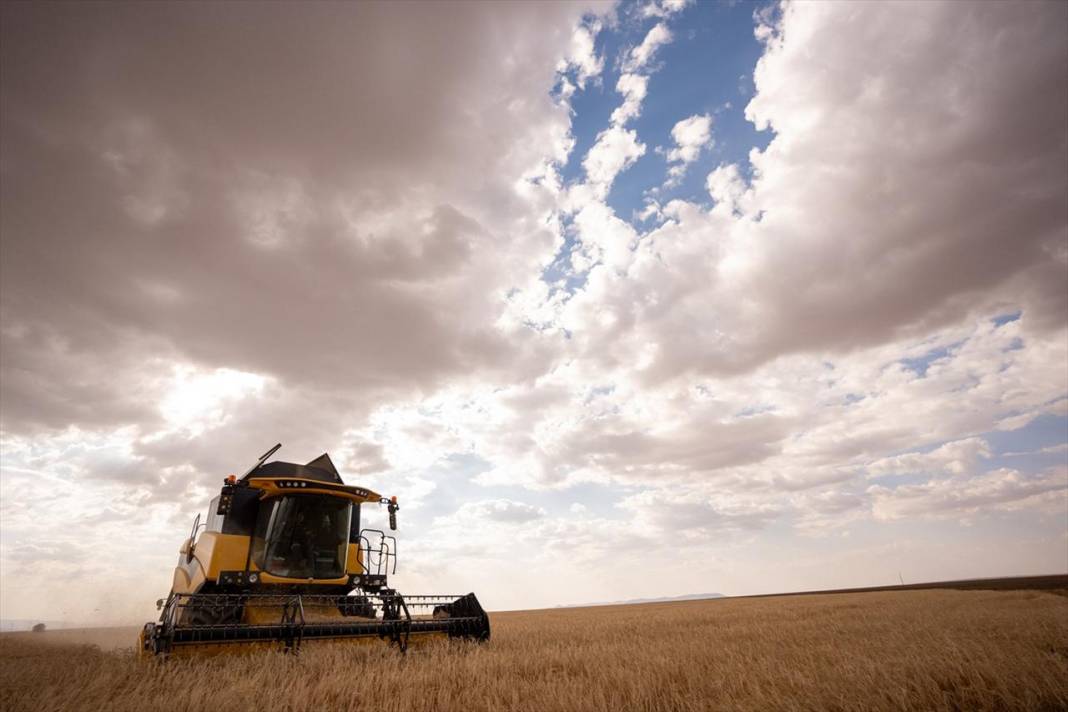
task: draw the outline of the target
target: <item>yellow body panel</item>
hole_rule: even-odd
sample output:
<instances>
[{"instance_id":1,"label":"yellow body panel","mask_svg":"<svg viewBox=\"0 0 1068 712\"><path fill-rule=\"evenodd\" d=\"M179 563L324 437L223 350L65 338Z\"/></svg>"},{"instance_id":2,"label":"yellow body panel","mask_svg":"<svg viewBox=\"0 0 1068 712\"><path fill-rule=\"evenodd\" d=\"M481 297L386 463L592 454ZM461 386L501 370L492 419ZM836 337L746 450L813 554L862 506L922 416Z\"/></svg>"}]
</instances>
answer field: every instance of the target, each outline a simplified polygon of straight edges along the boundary
<instances>
[{"instance_id":1,"label":"yellow body panel","mask_svg":"<svg viewBox=\"0 0 1068 712\"><path fill-rule=\"evenodd\" d=\"M175 568L172 580L172 593L195 593L200 589L204 582L204 578L203 571L194 559L191 563L186 563L184 554L182 555L179 565Z\"/></svg>"},{"instance_id":2,"label":"yellow body panel","mask_svg":"<svg viewBox=\"0 0 1068 712\"><path fill-rule=\"evenodd\" d=\"M175 569L172 581L172 593L197 593L207 581L216 582L222 571L244 571L251 537L207 531L202 533L193 548L193 555L191 559L184 553L179 555L179 562Z\"/></svg>"},{"instance_id":3,"label":"yellow body panel","mask_svg":"<svg viewBox=\"0 0 1068 712\"><path fill-rule=\"evenodd\" d=\"M198 560L203 568L207 579L215 581L222 571L241 571L245 569L250 541L250 537L242 535L224 534L218 532L204 531L194 546L194 558Z\"/></svg>"},{"instance_id":4,"label":"yellow body panel","mask_svg":"<svg viewBox=\"0 0 1068 712\"><path fill-rule=\"evenodd\" d=\"M363 565L363 557L362 550L357 544L349 543L347 559L346 570L349 575L356 574L361 574L365 573Z\"/></svg>"}]
</instances>

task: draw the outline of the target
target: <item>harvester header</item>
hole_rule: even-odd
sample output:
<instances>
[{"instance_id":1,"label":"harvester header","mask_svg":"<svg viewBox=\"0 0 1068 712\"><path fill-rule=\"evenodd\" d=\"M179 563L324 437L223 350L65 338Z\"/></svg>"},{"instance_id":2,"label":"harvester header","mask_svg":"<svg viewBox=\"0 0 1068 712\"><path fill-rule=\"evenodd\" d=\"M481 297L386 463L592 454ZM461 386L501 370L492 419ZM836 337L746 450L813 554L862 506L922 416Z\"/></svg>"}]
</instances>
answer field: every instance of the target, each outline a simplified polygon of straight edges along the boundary
<instances>
[{"instance_id":1,"label":"harvester header","mask_svg":"<svg viewBox=\"0 0 1068 712\"><path fill-rule=\"evenodd\" d=\"M386 505L391 529L396 531L397 496L386 498L369 489L344 483L327 453L305 464L265 460L280 448L280 443L263 455L244 475L225 477L219 496L212 500L205 522L197 515L190 535L181 547L169 596L159 601L160 621L143 626L139 648L143 654L195 654L261 647L298 648L303 641L386 640L405 650L410 641L434 636L488 640L489 619L474 595L403 595L389 586L388 577L397 571L397 538L380 530L361 527L361 505Z\"/></svg>"}]
</instances>

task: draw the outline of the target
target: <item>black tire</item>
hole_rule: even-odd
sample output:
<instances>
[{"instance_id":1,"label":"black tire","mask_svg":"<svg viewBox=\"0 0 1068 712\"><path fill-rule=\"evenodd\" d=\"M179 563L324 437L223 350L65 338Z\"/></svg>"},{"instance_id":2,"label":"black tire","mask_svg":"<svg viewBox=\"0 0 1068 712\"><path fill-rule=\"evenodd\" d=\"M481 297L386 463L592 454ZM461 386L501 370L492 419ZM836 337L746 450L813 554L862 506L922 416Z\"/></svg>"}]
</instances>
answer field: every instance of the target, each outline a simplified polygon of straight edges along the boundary
<instances>
[{"instance_id":1,"label":"black tire","mask_svg":"<svg viewBox=\"0 0 1068 712\"><path fill-rule=\"evenodd\" d=\"M348 600L339 605L339 610L343 616L370 618L376 618L376 611L374 606L366 596L350 596Z\"/></svg>"}]
</instances>

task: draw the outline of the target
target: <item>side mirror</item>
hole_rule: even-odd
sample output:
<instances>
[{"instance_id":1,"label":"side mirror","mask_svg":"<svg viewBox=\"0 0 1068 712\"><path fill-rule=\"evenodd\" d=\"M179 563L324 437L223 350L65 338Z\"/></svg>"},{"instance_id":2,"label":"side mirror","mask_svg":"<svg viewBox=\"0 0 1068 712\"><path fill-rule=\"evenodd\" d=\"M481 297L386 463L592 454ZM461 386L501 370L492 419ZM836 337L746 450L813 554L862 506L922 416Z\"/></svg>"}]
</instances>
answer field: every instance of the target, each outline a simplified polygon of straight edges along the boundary
<instances>
[{"instance_id":1,"label":"side mirror","mask_svg":"<svg viewBox=\"0 0 1068 712\"><path fill-rule=\"evenodd\" d=\"M395 496L390 499L388 506L389 520L389 525L391 530L396 531L397 527L396 513L399 508Z\"/></svg>"},{"instance_id":2,"label":"side mirror","mask_svg":"<svg viewBox=\"0 0 1068 712\"><path fill-rule=\"evenodd\" d=\"M201 516L198 512L195 518L190 536L183 545L179 552L185 554L187 563L191 561L193 557L194 542L200 526Z\"/></svg>"}]
</instances>

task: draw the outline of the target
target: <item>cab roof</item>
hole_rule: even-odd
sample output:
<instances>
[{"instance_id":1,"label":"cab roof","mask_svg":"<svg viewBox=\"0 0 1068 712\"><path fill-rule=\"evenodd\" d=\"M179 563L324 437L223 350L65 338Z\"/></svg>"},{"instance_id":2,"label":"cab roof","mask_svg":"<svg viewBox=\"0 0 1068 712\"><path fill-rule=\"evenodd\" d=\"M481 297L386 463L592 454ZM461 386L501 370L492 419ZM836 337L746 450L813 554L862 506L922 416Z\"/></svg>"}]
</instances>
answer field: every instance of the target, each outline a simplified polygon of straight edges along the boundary
<instances>
[{"instance_id":1,"label":"cab roof","mask_svg":"<svg viewBox=\"0 0 1068 712\"><path fill-rule=\"evenodd\" d=\"M381 499L380 495L363 487L346 485L340 476L328 455L324 454L305 464L301 464L278 461L260 464L248 472L239 482L264 491L267 496L275 496L293 491L296 487L305 488L295 491L346 496L359 502L375 502Z\"/></svg>"},{"instance_id":2,"label":"cab roof","mask_svg":"<svg viewBox=\"0 0 1068 712\"><path fill-rule=\"evenodd\" d=\"M262 464L254 468L243 477L242 482L253 478L274 477L291 477L344 485L343 481L328 454L325 453L304 465L281 461L275 461Z\"/></svg>"}]
</instances>

